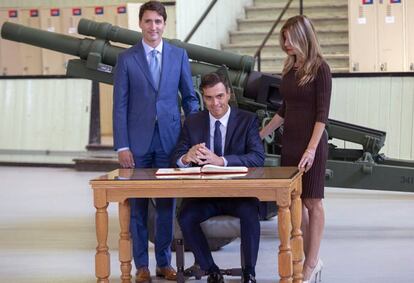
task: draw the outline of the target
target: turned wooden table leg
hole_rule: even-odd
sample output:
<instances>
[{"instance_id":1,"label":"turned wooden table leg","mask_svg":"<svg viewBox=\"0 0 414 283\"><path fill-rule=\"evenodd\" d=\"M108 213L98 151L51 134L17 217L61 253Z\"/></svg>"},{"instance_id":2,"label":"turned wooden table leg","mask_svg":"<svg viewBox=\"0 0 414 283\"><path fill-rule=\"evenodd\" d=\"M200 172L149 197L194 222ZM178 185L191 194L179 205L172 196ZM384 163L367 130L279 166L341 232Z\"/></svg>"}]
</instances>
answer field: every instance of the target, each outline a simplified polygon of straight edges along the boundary
<instances>
[{"instance_id":1,"label":"turned wooden table leg","mask_svg":"<svg viewBox=\"0 0 414 283\"><path fill-rule=\"evenodd\" d=\"M121 283L130 283L132 278L131 273L132 265L131 267L132 253L132 247L131 243L129 227L130 219L130 208L128 200L119 203L119 218L121 233L120 231L119 248L119 257L121 272Z\"/></svg>"},{"instance_id":2,"label":"turned wooden table leg","mask_svg":"<svg viewBox=\"0 0 414 283\"><path fill-rule=\"evenodd\" d=\"M108 251L107 241L108 233L108 214L107 210L108 204L106 201L105 190L100 191L96 190L94 192L94 205L96 209L96 233L98 245L96 249L95 262L95 272L97 279L97 283L108 283L110 274L110 255Z\"/></svg>"},{"instance_id":3,"label":"turned wooden table leg","mask_svg":"<svg viewBox=\"0 0 414 283\"><path fill-rule=\"evenodd\" d=\"M299 181L298 184L292 195L291 213L292 219L292 233L291 242L293 261L293 283L301 283L303 279L302 268L303 270L303 243L302 232L300 228L301 226L302 208L301 197L300 199L301 192L300 188L297 186L301 186Z\"/></svg>"},{"instance_id":4,"label":"turned wooden table leg","mask_svg":"<svg viewBox=\"0 0 414 283\"><path fill-rule=\"evenodd\" d=\"M278 266L280 279L279 283L292 283L292 256L290 244L291 226L291 217L289 208L290 200L288 204L279 204L278 213L278 227L280 242L278 260Z\"/></svg>"}]
</instances>

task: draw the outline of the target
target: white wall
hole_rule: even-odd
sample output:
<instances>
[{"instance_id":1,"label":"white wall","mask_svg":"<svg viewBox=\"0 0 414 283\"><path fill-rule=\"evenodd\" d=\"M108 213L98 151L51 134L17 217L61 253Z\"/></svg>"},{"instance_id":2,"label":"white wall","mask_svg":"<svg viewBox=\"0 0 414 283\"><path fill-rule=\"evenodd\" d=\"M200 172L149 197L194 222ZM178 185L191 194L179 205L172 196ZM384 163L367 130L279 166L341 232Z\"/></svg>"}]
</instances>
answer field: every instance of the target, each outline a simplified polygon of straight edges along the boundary
<instances>
[{"instance_id":1,"label":"white wall","mask_svg":"<svg viewBox=\"0 0 414 283\"><path fill-rule=\"evenodd\" d=\"M244 16L244 6L252 6L253 0L219 0L207 16L189 42L195 44L217 49L221 49L221 44L228 42L229 35L229 31L236 29L237 25L236 19ZM184 40L210 3L212 0L176 0L176 13L177 39Z\"/></svg>"},{"instance_id":2,"label":"white wall","mask_svg":"<svg viewBox=\"0 0 414 283\"><path fill-rule=\"evenodd\" d=\"M381 151L388 157L401 159L414 160L414 77L361 77L359 78L334 78L331 102L330 118L337 120L385 131L386 135L385 145ZM338 146L352 148L355 146L350 143L336 143Z\"/></svg>"},{"instance_id":3,"label":"white wall","mask_svg":"<svg viewBox=\"0 0 414 283\"><path fill-rule=\"evenodd\" d=\"M79 156L85 152L89 139L90 108L91 94L91 81L80 79L1 79L0 84L0 162L66 163L73 163L72 159Z\"/></svg>"}]
</instances>

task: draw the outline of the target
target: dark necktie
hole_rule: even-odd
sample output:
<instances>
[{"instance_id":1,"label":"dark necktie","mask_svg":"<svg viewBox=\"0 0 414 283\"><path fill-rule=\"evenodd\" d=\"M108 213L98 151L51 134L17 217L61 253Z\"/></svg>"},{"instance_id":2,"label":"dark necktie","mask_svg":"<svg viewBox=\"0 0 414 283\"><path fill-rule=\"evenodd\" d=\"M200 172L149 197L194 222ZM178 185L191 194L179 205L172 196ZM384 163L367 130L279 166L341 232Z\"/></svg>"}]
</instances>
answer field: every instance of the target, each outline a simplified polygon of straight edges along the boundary
<instances>
[{"instance_id":1,"label":"dark necktie","mask_svg":"<svg viewBox=\"0 0 414 283\"><path fill-rule=\"evenodd\" d=\"M215 123L214 140L214 153L218 156L222 156L222 137L220 129L220 126L221 124L219 120L218 119Z\"/></svg>"}]
</instances>

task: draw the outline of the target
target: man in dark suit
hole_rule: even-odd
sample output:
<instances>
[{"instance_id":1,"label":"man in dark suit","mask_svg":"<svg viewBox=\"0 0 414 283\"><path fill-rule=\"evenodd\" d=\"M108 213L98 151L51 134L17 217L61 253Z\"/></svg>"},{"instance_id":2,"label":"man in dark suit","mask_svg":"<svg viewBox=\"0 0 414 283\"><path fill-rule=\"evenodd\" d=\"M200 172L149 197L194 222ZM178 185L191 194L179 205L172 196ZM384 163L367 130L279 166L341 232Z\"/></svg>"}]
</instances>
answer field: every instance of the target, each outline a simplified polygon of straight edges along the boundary
<instances>
[{"instance_id":1,"label":"man in dark suit","mask_svg":"<svg viewBox=\"0 0 414 283\"><path fill-rule=\"evenodd\" d=\"M161 39L165 28L167 15L164 7L159 1L149 1L141 6L139 14L139 25L142 30L143 39L133 46L118 56L114 77L114 101L113 110L114 146L118 153L118 158L121 166L125 168L144 167L170 167L171 153L175 146L179 136L181 126L178 91L181 92L183 110L187 114L198 111L199 104L194 92L188 58L185 50L169 44ZM171 256L171 245L173 234L173 218L175 210L175 199L156 199L156 222L155 253L157 265L156 274L170 280L176 280L175 270L170 266ZM137 271L136 283L142 283L151 281L150 273L148 269L148 242L147 217L148 199L130 199L131 213L130 229L133 242L133 256Z\"/></svg>"},{"instance_id":2,"label":"man in dark suit","mask_svg":"<svg viewBox=\"0 0 414 283\"><path fill-rule=\"evenodd\" d=\"M236 166L259 167L264 165L264 150L258 131L259 123L255 114L230 107L228 103L230 98L229 88L224 78L215 72L202 77L201 87L205 105L208 110L191 115L186 119L173 159L179 167L194 166L200 166L206 164L210 164L222 166ZM241 239L245 261L242 282L255 282L255 268L259 246L260 231L259 216L259 201L255 198L215 198L203 199L189 199L183 202L179 216L179 222L185 242L194 254L196 261L202 269L209 273L207 283L223 283L224 279L213 259L206 239L199 224L213 216L226 214L240 218L241 234Z\"/></svg>"}]
</instances>

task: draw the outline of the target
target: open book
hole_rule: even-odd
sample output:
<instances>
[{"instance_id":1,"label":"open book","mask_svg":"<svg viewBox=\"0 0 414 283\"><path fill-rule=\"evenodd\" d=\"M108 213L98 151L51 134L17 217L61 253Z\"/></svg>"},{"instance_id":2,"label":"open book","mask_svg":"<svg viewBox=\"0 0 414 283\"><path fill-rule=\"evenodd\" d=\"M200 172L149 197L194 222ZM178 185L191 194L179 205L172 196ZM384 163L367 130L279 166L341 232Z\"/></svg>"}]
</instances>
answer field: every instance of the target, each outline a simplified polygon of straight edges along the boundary
<instances>
[{"instance_id":1,"label":"open book","mask_svg":"<svg viewBox=\"0 0 414 283\"><path fill-rule=\"evenodd\" d=\"M247 173L213 173L211 174L181 174L161 175L156 175L156 179L230 179L243 177L247 176Z\"/></svg>"},{"instance_id":2,"label":"open book","mask_svg":"<svg viewBox=\"0 0 414 283\"><path fill-rule=\"evenodd\" d=\"M225 166L208 165L210 164L201 167L197 167L175 168L161 168L156 171L156 175L181 175L204 174L234 174L247 173L249 168L242 166L230 166L224 167Z\"/></svg>"}]
</instances>

